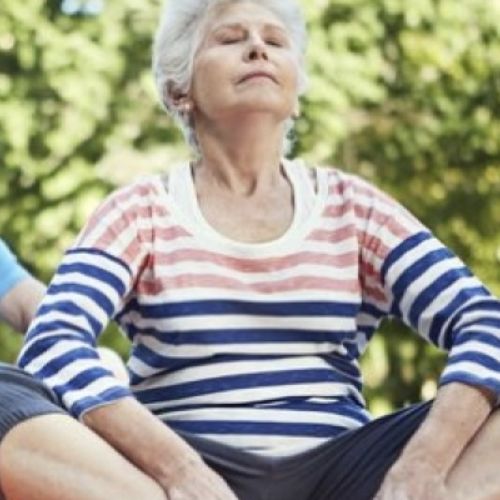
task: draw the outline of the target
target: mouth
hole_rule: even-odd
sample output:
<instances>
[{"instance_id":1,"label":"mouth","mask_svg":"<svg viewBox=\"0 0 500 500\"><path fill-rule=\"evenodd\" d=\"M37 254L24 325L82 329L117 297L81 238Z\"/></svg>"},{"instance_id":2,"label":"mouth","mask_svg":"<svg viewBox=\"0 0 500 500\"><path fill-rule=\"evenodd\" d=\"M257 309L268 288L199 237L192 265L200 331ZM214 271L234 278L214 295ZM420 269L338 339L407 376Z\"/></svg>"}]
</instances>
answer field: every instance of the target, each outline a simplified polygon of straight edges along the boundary
<instances>
[{"instance_id":1,"label":"mouth","mask_svg":"<svg viewBox=\"0 0 500 500\"><path fill-rule=\"evenodd\" d=\"M240 79L238 83L242 83L253 80L263 79L271 81L275 83L278 83L275 77L271 73L264 71L253 71L246 74Z\"/></svg>"}]
</instances>

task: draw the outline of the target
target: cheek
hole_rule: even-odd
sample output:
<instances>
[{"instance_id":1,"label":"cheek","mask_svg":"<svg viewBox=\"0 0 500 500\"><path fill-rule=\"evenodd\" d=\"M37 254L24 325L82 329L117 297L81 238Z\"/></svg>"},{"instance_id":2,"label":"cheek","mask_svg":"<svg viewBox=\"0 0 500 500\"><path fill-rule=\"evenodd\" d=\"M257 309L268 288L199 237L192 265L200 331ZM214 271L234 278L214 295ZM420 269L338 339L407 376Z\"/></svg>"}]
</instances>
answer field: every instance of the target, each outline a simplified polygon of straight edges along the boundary
<instances>
[{"instance_id":1,"label":"cheek","mask_svg":"<svg viewBox=\"0 0 500 500\"><path fill-rule=\"evenodd\" d=\"M222 80L220 70L217 64L215 64L210 61L201 61L194 64L191 90L192 98L195 100L204 100L208 97L213 99L221 89Z\"/></svg>"},{"instance_id":2,"label":"cheek","mask_svg":"<svg viewBox=\"0 0 500 500\"><path fill-rule=\"evenodd\" d=\"M286 72L287 76L287 81L289 88L298 94L300 77L300 71L298 63L294 57L289 59L286 64L287 68Z\"/></svg>"},{"instance_id":3,"label":"cheek","mask_svg":"<svg viewBox=\"0 0 500 500\"><path fill-rule=\"evenodd\" d=\"M201 68L194 73L192 81L191 92L192 99L197 102L203 101L208 92L210 94L211 82L210 73L205 72Z\"/></svg>"},{"instance_id":4,"label":"cheek","mask_svg":"<svg viewBox=\"0 0 500 500\"><path fill-rule=\"evenodd\" d=\"M194 102L199 106L206 107L213 103L217 102L220 100L218 96L222 95L220 82L213 78L209 74L201 76L198 80L194 81L193 82L191 95Z\"/></svg>"}]
</instances>

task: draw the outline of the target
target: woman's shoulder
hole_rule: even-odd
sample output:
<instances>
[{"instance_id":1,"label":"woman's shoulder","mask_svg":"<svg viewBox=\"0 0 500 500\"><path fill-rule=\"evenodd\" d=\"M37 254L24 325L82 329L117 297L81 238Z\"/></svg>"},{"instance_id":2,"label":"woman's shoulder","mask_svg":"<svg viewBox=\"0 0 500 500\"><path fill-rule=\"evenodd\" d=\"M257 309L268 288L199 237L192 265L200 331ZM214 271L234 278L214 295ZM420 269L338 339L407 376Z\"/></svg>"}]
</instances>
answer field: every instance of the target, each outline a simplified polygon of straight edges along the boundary
<instances>
[{"instance_id":1,"label":"woman's shoulder","mask_svg":"<svg viewBox=\"0 0 500 500\"><path fill-rule=\"evenodd\" d=\"M133 195L146 197L151 196L159 196L163 197L168 193L170 184L172 179L177 179L184 172L189 170L189 162L185 161L181 161L173 164L169 167L159 172L139 176L126 184L117 187L110 195L120 197Z\"/></svg>"},{"instance_id":2,"label":"woman's shoulder","mask_svg":"<svg viewBox=\"0 0 500 500\"><path fill-rule=\"evenodd\" d=\"M110 198L121 199L119 198L127 199L131 196L140 197L147 197L156 195L162 190L162 174L147 174L149 175L140 176L127 183L116 187L111 192L109 196Z\"/></svg>"},{"instance_id":3,"label":"woman's shoulder","mask_svg":"<svg viewBox=\"0 0 500 500\"><path fill-rule=\"evenodd\" d=\"M370 180L366 179L357 173L348 171L335 165L310 162L300 158L292 160L293 165L298 169L303 169L308 172L308 176L316 180L319 186L323 185L330 194L353 193L361 193L384 196L380 189Z\"/></svg>"},{"instance_id":4,"label":"woman's shoulder","mask_svg":"<svg viewBox=\"0 0 500 500\"><path fill-rule=\"evenodd\" d=\"M151 207L160 204L164 204L167 194L170 171L156 173L139 176L123 185L116 186L107 196L103 201L102 206L112 206L133 209L133 207L149 206Z\"/></svg>"}]
</instances>

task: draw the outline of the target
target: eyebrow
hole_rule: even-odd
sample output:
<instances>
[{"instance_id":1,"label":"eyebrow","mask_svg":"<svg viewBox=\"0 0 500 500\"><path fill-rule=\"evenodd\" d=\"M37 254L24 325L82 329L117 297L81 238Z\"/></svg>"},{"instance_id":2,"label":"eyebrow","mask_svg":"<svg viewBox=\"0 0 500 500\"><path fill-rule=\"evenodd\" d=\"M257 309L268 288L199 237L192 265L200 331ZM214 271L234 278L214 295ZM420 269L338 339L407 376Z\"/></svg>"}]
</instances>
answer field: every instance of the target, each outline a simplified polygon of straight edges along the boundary
<instances>
[{"instance_id":1,"label":"eyebrow","mask_svg":"<svg viewBox=\"0 0 500 500\"><path fill-rule=\"evenodd\" d=\"M222 24L218 26L213 30L212 29L212 34L215 34L222 30L227 29L246 31L247 29L243 23L237 22ZM263 24L263 29L267 31L271 31L278 32L284 36L288 37L288 32L282 27L276 24L268 23Z\"/></svg>"}]
</instances>

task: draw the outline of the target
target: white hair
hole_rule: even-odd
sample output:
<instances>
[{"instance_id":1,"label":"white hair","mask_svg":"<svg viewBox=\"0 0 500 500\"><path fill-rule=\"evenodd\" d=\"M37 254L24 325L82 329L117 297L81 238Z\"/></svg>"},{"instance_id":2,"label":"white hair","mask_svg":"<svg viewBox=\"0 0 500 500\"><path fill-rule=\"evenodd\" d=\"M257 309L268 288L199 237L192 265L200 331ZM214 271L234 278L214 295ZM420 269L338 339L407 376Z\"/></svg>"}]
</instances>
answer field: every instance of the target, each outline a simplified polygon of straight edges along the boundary
<instances>
[{"instance_id":1,"label":"white hair","mask_svg":"<svg viewBox=\"0 0 500 500\"><path fill-rule=\"evenodd\" d=\"M194 58L201 42L203 23L207 16L214 8L244 1L249 1L263 6L275 14L283 23L287 29L292 42L292 47L297 59L299 71L299 81L297 98L305 92L307 81L305 70L305 57L307 41L305 22L300 9L294 0L166 0L156 33L153 46L152 68L157 90L162 106L175 120L181 128L188 145L199 155L199 148L192 122L187 114L179 112L178 107L174 105L172 92L183 94L188 94L191 84ZM283 155L289 154L291 147L291 134L294 124L293 118L286 120L283 142Z\"/></svg>"}]
</instances>

